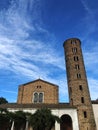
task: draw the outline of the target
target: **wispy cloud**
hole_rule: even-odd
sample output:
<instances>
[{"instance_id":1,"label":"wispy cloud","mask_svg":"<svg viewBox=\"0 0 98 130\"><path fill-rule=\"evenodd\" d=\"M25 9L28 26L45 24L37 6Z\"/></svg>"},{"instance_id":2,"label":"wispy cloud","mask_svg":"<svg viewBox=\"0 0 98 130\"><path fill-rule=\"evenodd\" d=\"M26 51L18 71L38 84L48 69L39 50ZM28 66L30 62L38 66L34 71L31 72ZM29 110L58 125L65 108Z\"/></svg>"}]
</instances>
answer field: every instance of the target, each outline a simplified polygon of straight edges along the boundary
<instances>
[{"instance_id":1,"label":"wispy cloud","mask_svg":"<svg viewBox=\"0 0 98 130\"><path fill-rule=\"evenodd\" d=\"M83 41L83 55L86 68L86 69L89 73L89 70L91 72L89 76L93 76L93 74L97 74L98 73L97 69L94 68L97 68L98 64L98 59L97 61L98 53L98 42L97 41L92 39L88 39L88 40Z\"/></svg>"},{"instance_id":2,"label":"wispy cloud","mask_svg":"<svg viewBox=\"0 0 98 130\"><path fill-rule=\"evenodd\" d=\"M64 65L64 61L60 54L54 49L52 44L54 43L53 35L46 30L42 25L42 21L40 15L40 9L39 11L40 5L40 1L38 0L30 0L26 1L22 0L18 0L17 2L13 0L10 5L8 9L0 12L0 60L0 68L2 71L7 70L15 73L17 76L22 75L29 78L30 79L35 79L39 77L43 78L43 79L57 84L60 85L60 83L57 78L57 77L61 77L56 73L56 70L62 71L65 67ZM54 81L51 76L51 72L56 74L56 78ZM13 93L15 92L11 91L10 92L11 88L9 88L10 89L9 91L5 90L2 90L2 92ZM59 91L63 92L61 87ZM51 40L51 45L50 43Z\"/></svg>"},{"instance_id":3,"label":"wispy cloud","mask_svg":"<svg viewBox=\"0 0 98 130\"><path fill-rule=\"evenodd\" d=\"M31 80L40 77L43 79L56 84L59 85L60 99L61 100L65 99L64 100L68 99L67 85L65 73L64 56L57 50L53 47L56 43L55 36L46 29L45 30L43 22L41 18L40 6L42 1L38 0L12 0L12 1L8 9L2 10L0 13L0 71L8 70L9 71L14 72L17 76L21 76L27 77ZM95 13L90 7L86 0L81 0L81 1L86 13L85 17L81 20L81 24L87 29L85 29L86 33L83 32L84 34L82 39L87 39L88 34L89 34L95 31L96 25ZM93 60L94 58L96 59L96 55L98 55L97 50L96 52L95 49L92 51L92 55L89 51L84 52L84 55L86 63L87 69L91 70L93 73L93 66L94 66L98 64L97 60ZM14 91L9 91L13 89L10 86L10 88L6 90L0 89L4 90L2 92L14 93ZM90 84L93 84L90 86L98 85L93 83L94 80L90 80ZM55 78L53 80L53 74Z\"/></svg>"},{"instance_id":4,"label":"wispy cloud","mask_svg":"<svg viewBox=\"0 0 98 130\"><path fill-rule=\"evenodd\" d=\"M91 2L88 0L80 0L84 9L84 13L85 12L81 20L80 19L80 23L78 27L79 28L80 27L84 28L82 30L82 38L83 40L87 39L85 40L89 39L90 35L92 35L94 32L96 36L96 31L98 31L97 26L98 26L97 22L97 18L96 13L98 13L98 8L97 7L93 8L92 7L92 2Z\"/></svg>"},{"instance_id":5,"label":"wispy cloud","mask_svg":"<svg viewBox=\"0 0 98 130\"><path fill-rule=\"evenodd\" d=\"M15 73L20 72L25 72L21 74L24 74L28 76L32 74L33 78L35 73L36 76L38 72L41 73L42 73L41 69L39 69L38 65L39 64L35 65L35 62L41 62L47 65L48 64L50 64L60 68L63 69L62 60L59 55L57 55L55 51L48 42L44 41L47 43L42 42L41 39L39 40L36 39L35 34L41 32L39 33L47 32L48 35L48 31L41 27L40 24L38 25L40 26L36 26L38 23L36 20L37 19L39 14L34 14L40 12L37 12L36 7L39 1L34 2L33 0L27 1L20 0L19 3L12 2L10 7L7 11L1 12L0 29L1 27L0 38L0 57L2 60L0 67L5 69L5 67L10 70L10 68L12 72L12 69ZM32 19L31 20L31 16L27 16L26 13L31 10L35 13L32 15ZM30 33L32 33L32 36L30 36ZM4 66L4 65L6 61L6 66ZM42 75L46 75L45 73ZM34 11L33 8L35 9ZM31 40L28 39L30 38ZM32 4L32 8L31 6ZM58 57L58 61L57 59ZM27 60L28 58L28 62ZM32 60L32 64L31 63Z\"/></svg>"},{"instance_id":6,"label":"wispy cloud","mask_svg":"<svg viewBox=\"0 0 98 130\"><path fill-rule=\"evenodd\" d=\"M94 100L98 98L98 92L97 94L98 90L98 86L97 88L98 84L98 80L97 80L93 78L89 78L88 80L90 81L88 83L89 85L91 97L92 100Z\"/></svg>"},{"instance_id":7,"label":"wispy cloud","mask_svg":"<svg viewBox=\"0 0 98 130\"><path fill-rule=\"evenodd\" d=\"M10 94L17 94L17 92L8 90L1 90L1 92L2 92Z\"/></svg>"}]
</instances>

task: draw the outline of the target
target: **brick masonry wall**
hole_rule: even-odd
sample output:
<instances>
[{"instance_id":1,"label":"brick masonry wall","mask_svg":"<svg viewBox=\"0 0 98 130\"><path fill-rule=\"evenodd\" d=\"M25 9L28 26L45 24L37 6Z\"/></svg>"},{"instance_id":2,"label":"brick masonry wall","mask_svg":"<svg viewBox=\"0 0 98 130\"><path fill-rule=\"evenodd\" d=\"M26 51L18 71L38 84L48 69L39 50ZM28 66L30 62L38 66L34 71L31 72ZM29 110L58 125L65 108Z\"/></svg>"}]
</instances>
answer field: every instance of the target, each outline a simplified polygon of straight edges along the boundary
<instances>
[{"instance_id":1,"label":"brick masonry wall","mask_svg":"<svg viewBox=\"0 0 98 130\"><path fill-rule=\"evenodd\" d=\"M33 96L34 92L42 92L44 95L44 102L42 103L46 103L51 104L51 103L55 104L58 103L58 86L54 85L50 83L45 82L39 79L39 80L34 81L36 82L31 82L20 86L19 89L18 94L18 98L17 103L21 103L23 104L30 103L34 103L33 100Z\"/></svg>"},{"instance_id":2,"label":"brick masonry wall","mask_svg":"<svg viewBox=\"0 0 98 130\"><path fill-rule=\"evenodd\" d=\"M81 41L79 39L73 38L71 39L69 39L64 42L65 59L66 63L67 77L68 83L69 97L70 103L72 106L76 106L77 108L79 123L80 130L95 130L95 124L93 112L92 107L90 96L87 80L85 68L82 54L81 45Z\"/></svg>"}]
</instances>

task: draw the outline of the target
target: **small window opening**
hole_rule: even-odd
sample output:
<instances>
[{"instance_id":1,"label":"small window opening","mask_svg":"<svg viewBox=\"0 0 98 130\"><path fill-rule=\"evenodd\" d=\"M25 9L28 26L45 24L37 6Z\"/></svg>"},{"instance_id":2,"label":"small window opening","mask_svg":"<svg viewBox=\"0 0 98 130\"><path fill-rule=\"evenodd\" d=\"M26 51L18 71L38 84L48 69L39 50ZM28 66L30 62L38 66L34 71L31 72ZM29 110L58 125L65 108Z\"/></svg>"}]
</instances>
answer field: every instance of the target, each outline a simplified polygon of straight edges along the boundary
<instances>
[{"instance_id":1,"label":"small window opening","mask_svg":"<svg viewBox=\"0 0 98 130\"><path fill-rule=\"evenodd\" d=\"M70 87L70 92L72 92L72 88L70 86L69 89Z\"/></svg>"},{"instance_id":2,"label":"small window opening","mask_svg":"<svg viewBox=\"0 0 98 130\"><path fill-rule=\"evenodd\" d=\"M77 52L77 48L75 46L73 49L72 47L72 52L75 54Z\"/></svg>"},{"instance_id":3,"label":"small window opening","mask_svg":"<svg viewBox=\"0 0 98 130\"><path fill-rule=\"evenodd\" d=\"M71 44L76 44L76 40L71 40Z\"/></svg>"},{"instance_id":4,"label":"small window opening","mask_svg":"<svg viewBox=\"0 0 98 130\"><path fill-rule=\"evenodd\" d=\"M71 97L71 105L73 105L73 99Z\"/></svg>"},{"instance_id":5,"label":"small window opening","mask_svg":"<svg viewBox=\"0 0 98 130\"><path fill-rule=\"evenodd\" d=\"M84 111L84 118L87 118L87 113L88 112ZM88 130L88 127L87 128Z\"/></svg>"},{"instance_id":6,"label":"small window opening","mask_svg":"<svg viewBox=\"0 0 98 130\"><path fill-rule=\"evenodd\" d=\"M80 68L78 64L76 65L75 66L76 71L77 70L81 69Z\"/></svg>"},{"instance_id":7,"label":"small window opening","mask_svg":"<svg viewBox=\"0 0 98 130\"><path fill-rule=\"evenodd\" d=\"M79 88L82 92L83 88L82 85L79 85Z\"/></svg>"},{"instance_id":8,"label":"small window opening","mask_svg":"<svg viewBox=\"0 0 98 130\"><path fill-rule=\"evenodd\" d=\"M79 61L79 60L78 56L74 56L74 61Z\"/></svg>"},{"instance_id":9,"label":"small window opening","mask_svg":"<svg viewBox=\"0 0 98 130\"><path fill-rule=\"evenodd\" d=\"M39 86L38 84L37 88L41 88L40 84Z\"/></svg>"},{"instance_id":10,"label":"small window opening","mask_svg":"<svg viewBox=\"0 0 98 130\"><path fill-rule=\"evenodd\" d=\"M81 103L84 103L84 97L81 97Z\"/></svg>"},{"instance_id":11,"label":"small window opening","mask_svg":"<svg viewBox=\"0 0 98 130\"><path fill-rule=\"evenodd\" d=\"M78 73L77 76L77 78L81 78L81 74Z\"/></svg>"}]
</instances>

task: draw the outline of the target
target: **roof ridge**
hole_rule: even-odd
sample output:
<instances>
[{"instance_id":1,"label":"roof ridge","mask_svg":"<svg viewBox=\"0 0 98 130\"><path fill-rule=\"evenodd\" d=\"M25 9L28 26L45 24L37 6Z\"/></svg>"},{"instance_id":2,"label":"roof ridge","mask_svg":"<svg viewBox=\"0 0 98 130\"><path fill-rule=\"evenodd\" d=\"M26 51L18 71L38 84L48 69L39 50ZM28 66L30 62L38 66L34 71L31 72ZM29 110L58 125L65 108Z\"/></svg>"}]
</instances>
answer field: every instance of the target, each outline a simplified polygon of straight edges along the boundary
<instances>
[{"instance_id":1,"label":"roof ridge","mask_svg":"<svg viewBox=\"0 0 98 130\"><path fill-rule=\"evenodd\" d=\"M37 81L41 81L52 85L57 87L59 86L53 83L51 83L42 79L38 78L38 79L31 81L20 85L18 86L23 86Z\"/></svg>"}]
</instances>

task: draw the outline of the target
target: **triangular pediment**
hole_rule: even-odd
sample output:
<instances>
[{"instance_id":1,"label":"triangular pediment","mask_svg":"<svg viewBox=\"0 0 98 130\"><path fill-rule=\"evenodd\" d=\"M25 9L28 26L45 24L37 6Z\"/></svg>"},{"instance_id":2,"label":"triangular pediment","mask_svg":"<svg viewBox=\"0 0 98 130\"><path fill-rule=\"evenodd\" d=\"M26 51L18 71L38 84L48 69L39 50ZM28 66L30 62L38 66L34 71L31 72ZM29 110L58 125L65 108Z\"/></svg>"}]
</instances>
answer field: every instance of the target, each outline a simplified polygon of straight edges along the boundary
<instances>
[{"instance_id":1,"label":"triangular pediment","mask_svg":"<svg viewBox=\"0 0 98 130\"><path fill-rule=\"evenodd\" d=\"M30 84L37 82L41 82L40 83L42 82L53 86L58 87L58 85L51 83L47 81L43 80L39 78L40 79L37 79L33 81L28 82L20 85L20 86L24 86Z\"/></svg>"}]
</instances>

